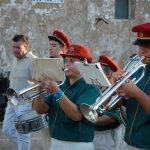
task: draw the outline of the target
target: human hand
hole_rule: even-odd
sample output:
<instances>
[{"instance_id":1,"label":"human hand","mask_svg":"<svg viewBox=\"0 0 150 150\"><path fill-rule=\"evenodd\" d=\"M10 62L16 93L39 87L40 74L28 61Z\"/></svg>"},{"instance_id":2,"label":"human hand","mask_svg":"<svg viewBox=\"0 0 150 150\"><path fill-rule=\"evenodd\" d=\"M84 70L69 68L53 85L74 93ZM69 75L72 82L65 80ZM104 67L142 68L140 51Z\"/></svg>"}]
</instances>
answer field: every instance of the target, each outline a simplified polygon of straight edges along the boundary
<instances>
[{"instance_id":1,"label":"human hand","mask_svg":"<svg viewBox=\"0 0 150 150\"><path fill-rule=\"evenodd\" d=\"M117 91L120 96L127 97L136 97L136 96L140 89L130 80L127 82L118 89Z\"/></svg>"},{"instance_id":2,"label":"human hand","mask_svg":"<svg viewBox=\"0 0 150 150\"><path fill-rule=\"evenodd\" d=\"M49 92L54 93L59 90L59 88L56 81L51 80L47 75L43 74L39 77L39 80L41 84L41 85L43 88L48 90Z\"/></svg>"},{"instance_id":3,"label":"human hand","mask_svg":"<svg viewBox=\"0 0 150 150\"><path fill-rule=\"evenodd\" d=\"M124 72L120 69L118 70L117 71L112 73L110 78L110 82L113 84L119 79L121 78Z\"/></svg>"}]
</instances>

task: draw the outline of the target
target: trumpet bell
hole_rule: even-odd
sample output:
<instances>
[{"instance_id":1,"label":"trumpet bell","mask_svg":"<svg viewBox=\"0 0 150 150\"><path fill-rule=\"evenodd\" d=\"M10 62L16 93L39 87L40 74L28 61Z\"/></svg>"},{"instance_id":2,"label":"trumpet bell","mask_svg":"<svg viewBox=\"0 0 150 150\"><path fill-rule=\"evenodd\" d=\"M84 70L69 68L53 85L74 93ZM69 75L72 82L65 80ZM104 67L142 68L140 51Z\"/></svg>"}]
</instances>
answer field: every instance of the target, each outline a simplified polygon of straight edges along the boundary
<instances>
[{"instance_id":1,"label":"trumpet bell","mask_svg":"<svg viewBox=\"0 0 150 150\"><path fill-rule=\"evenodd\" d=\"M8 88L6 92L6 95L9 101L14 105L18 105L21 101L26 100L31 101L37 97L41 95L46 93L47 91L44 89L39 89L41 90L37 92L36 89L39 88L40 84L34 84L26 88L21 90L18 92L17 92L13 89L12 88Z\"/></svg>"},{"instance_id":2,"label":"trumpet bell","mask_svg":"<svg viewBox=\"0 0 150 150\"><path fill-rule=\"evenodd\" d=\"M48 91L46 89L42 88L39 89L40 85L39 83L35 83L35 84L29 86L19 91L15 91L15 90L11 88L7 89L6 94L6 95L8 99L13 105L17 105L22 101L24 100L25 102L25 100L29 102L34 100L35 98L40 96L47 95L48 93ZM60 86L66 81L64 81L59 84L57 85Z\"/></svg>"},{"instance_id":3,"label":"trumpet bell","mask_svg":"<svg viewBox=\"0 0 150 150\"><path fill-rule=\"evenodd\" d=\"M18 101L19 97L15 90L11 88L9 88L8 90L7 88L6 94L9 101L14 105L18 105L19 101L19 99Z\"/></svg>"},{"instance_id":4,"label":"trumpet bell","mask_svg":"<svg viewBox=\"0 0 150 150\"><path fill-rule=\"evenodd\" d=\"M95 123L98 117L98 114L95 109L91 108L91 106L87 104L83 103L82 105L81 103L80 110L81 112L86 119L91 122Z\"/></svg>"}]
</instances>

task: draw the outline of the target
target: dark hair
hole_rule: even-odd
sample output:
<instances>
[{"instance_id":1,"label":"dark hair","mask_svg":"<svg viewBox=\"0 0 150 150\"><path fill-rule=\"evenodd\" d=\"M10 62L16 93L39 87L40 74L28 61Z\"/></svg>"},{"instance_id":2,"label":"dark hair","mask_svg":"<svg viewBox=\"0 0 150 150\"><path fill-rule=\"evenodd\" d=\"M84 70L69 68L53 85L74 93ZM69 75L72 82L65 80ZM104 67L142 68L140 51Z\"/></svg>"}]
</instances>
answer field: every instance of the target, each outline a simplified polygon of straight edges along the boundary
<instances>
[{"instance_id":1,"label":"dark hair","mask_svg":"<svg viewBox=\"0 0 150 150\"><path fill-rule=\"evenodd\" d=\"M25 43L27 46L28 44L28 37L22 34L16 34L12 39L12 41L16 42L21 41Z\"/></svg>"},{"instance_id":2,"label":"dark hair","mask_svg":"<svg viewBox=\"0 0 150 150\"><path fill-rule=\"evenodd\" d=\"M105 73L108 74L111 72L113 72L113 71L109 65L104 63L101 63L101 65Z\"/></svg>"}]
</instances>

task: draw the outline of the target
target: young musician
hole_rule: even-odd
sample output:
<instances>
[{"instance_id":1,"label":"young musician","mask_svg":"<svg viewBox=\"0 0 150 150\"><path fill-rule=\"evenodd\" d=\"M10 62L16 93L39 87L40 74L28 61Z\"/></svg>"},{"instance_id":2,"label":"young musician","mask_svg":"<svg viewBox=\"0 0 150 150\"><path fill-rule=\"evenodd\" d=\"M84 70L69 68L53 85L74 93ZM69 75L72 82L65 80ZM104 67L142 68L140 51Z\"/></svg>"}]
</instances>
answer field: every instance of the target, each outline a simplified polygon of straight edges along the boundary
<instances>
[{"instance_id":1,"label":"young musician","mask_svg":"<svg viewBox=\"0 0 150 150\"><path fill-rule=\"evenodd\" d=\"M64 54L61 54L65 61L65 67L69 70L66 73L66 79L63 85L59 87L55 81L51 80L48 76L44 75L40 77L41 86L46 89L52 94L47 97L43 98L39 96L35 101L35 108L38 113L48 113L49 117L49 126L51 138L51 145L50 149L53 150L81 150L85 149L88 150L94 150L93 142L94 134L94 129L92 125L87 121L83 117L79 110L79 106L83 103L86 103L90 105L94 103L96 99L99 95L98 89L94 86L86 83L75 66L74 62L78 61L79 62L86 60L90 63L92 62L92 58L89 49L82 45L73 44L69 46L69 47Z\"/></svg>"},{"instance_id":2,"label":"young musician","mask_svg":"<svg viewBox=\"0 0 150 150\"><path fill-rule=\"evenodd\" d=\"M57 58L61 57L61 55L65 49L69 47L70 43L70 41L66 35L61 31L57 29L53 31L53 35L48 36L50 48L49 51L50 49L50 58Z\"/></svg>"},{"instance_id":3,"label":"young musician","mask_svg":"<svg viewBox=\"0 0 150 150\"><path fill-rule=\"evenodd\" d=\"M99 113L99 118L98 116L97 120L94 125L95 127L95 131L94 142L95 150L119 150L119 147L121 147L121 137L119 140L116 135L117 134L117 130L119 130L119 128L117 128L120 124L121 121L119 121L119 116L118 112L106 112L108 113L100 114ZM120 69L119 65L109 56L105 54L101 55L100 54L98 62L100 62L103 69L105 73L109 80L111 78L111 74L114 72L115 72Z\"/></svg>"},{"instance_id":4,"label":"young musician","mask_svg":"<svg viewBox=\"0 0 150 150\"><path fill-rule=\"evenodd\" d=\"M138 54L139 56L143 56L144 58L142 62L146 65L145 68L145 74L143 78L139 81L137 85L134 84L134 82L130 81L126 83L120 88L119 87L118 92L121 96L128 97L126 101L126 127L124 139L125 141L128 145L129 150L137 150L150 149L150 97L150 22L145 22L147 23L140 24L132 28L132 32L136 32L137 34L137 38L134 42L133 44L138 46ZM123 73L117 72L119 73L113 74L113 78L118 78ZM133 76L138 78L138 76L141 72L139 69Z\"/></svg>"},{"instance_id":5,"label":"young musician","mask_svg":"<svg viewBox=\"0 0 150 150\"><path fill-rule=\"evenodd\" d=\"M70 43L70 40L68 38L66 34L61 31L57 29L56 28L53 32L53 34L48 36L50 49L49 50L50 54L50 58L61 58L61 55L65 49L69 47ZM50 148L50 137L49 132L47 128L46 128L42 130L42 139L43 149L45 150L49 150ZM34 101L33 102L34 104Z\"/></svg>"}]
</instances>

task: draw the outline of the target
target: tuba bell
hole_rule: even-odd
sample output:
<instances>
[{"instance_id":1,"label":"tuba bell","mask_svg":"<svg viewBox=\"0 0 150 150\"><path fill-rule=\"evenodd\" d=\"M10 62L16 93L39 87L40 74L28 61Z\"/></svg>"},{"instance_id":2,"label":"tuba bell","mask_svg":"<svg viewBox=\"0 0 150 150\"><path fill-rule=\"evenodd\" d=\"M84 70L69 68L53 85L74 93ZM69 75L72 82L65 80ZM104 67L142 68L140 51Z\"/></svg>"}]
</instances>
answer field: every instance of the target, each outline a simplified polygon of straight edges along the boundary
<instances>
[{"instance_id":1,"label":"tuba bell","mask_svg":"<svg viewBox=\"0 0 150 150\"><path fill-rule=\"evenodd\" d=\"M121 78L117 80L115 84L108 88L102 93L100 97L97 98L95 103L91 105L85 104L86 103L81 104L80 109L81 112L86 119L91 122L95 122L97 120L98 116L98 112L102 113L105 112L110 111L122 98L122 96L118 95L116 91L125 83L130 79L136 84L142 79L145 73L145 64L142 63L142 61L144 58L137 55L136 55L129 59L129 60L125 65L123 70L124 72L124 73ZM133 74L137 72L140 69L142 69L142 71L141 75L137 78L131 78ZM108 101L109 99L109 103Z\"/></svg>"}]
</instances>

